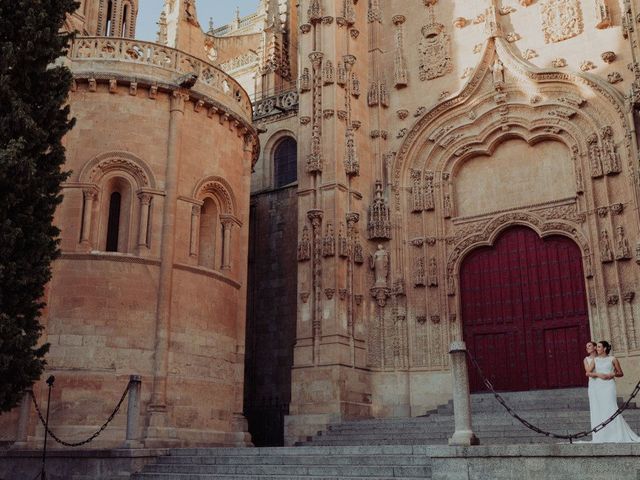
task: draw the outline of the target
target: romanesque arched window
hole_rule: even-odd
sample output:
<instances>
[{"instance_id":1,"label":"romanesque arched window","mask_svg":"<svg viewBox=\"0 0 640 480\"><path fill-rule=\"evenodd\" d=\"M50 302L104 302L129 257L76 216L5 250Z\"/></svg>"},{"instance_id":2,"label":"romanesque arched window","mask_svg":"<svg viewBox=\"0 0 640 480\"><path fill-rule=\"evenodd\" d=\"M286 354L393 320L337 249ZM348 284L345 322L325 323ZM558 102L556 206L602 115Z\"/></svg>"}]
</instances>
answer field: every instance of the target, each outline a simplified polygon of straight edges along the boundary
<instances>
[{"instance_id":1,"label":"romanesque arched window","mask_svg":"<svg viewBox=\"0 0 640 480\"><path fill-rule=\"evenodd\" d=\"M114 176L106 180L103 187L103 196L101 208L102 213L101 218L101 239L100 244L103 251L127 253L129 250L129 233L131 221L132 199L132 189L130 181L125 176Z\"/></svg>"},{"instance_id":2,"label":"romanesque arched window","mask_svg":"<svg viewBox=\"0 0 640 480\"><path fill-rule=\"evenodd\" d=\"M106 251L118 251L118 244L120 229L120 220L122 197L118 191L111 193L110 198L107 224Z\"/></svg>"},{"instance_id":3,"label":"romanesque arched window","mask_svg":"<svg viewBox=\"0 0 640 480\"><path fill-rule=\"evenodd\" d=\"M287 185L296 181L297 179L297 143L295 139L291 137L284 137L276 146L274 150L274 180L275 187L279 187Z\"/></svg>"},{"instance_id":4,"label":"romanesque arched window","mask_svg":"<svg viewBox=\"0 0 640 480\"><path fill-rule=\"evenodd\" d=\"M209 197L204 199L200 212L199 240L198 259L198 265L211 269L216 269L221 267L221 249L219 244L221 239L221 232L219 214L219 209L213 198Z\"/></svg>"},{"instance_id":5,"label":"romanesque arched window","mask_svg":"<svg viewBox=\"0 0 640 480\"><path fill-rule=\"evenodd\" d=\"M141 159L128 152L107 152L96 157L85 164L78 178L83 187L82 221L80 228L80 244L82 249L126 253L134 253L143 254L148 252L150 247L151 229L150 219L154 193L156 186L152 172Z\"/></svg>"},{"instance_id":6,"label":"romanesque arched window","mask_svg":"<svg viewBox=\"0 0 640 480\"><path fill-rule=\"evenodd\" d=\"M208 177L199 183L194 192L194 198L197 203L193 205L191 215L191 238L189 252L191 256L197 258L198 265L210 269L231 270L232 266L233 239L232 234L234 227L239 227L242 223L235 217L236 203L229 184L223 179L219 177Z\"/></svg>"}]
</instances>

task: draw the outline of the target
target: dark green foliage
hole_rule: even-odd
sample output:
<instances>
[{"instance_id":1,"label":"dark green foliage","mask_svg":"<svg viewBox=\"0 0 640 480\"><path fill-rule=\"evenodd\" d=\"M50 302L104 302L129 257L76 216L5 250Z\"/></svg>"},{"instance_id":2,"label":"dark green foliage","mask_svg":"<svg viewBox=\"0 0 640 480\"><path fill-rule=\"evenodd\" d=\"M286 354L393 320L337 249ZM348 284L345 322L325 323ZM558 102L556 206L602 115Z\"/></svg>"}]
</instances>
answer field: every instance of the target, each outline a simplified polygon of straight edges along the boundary
<instances>
[{"instance_id":1,"label":"dark green foliage","mask_svg":"<svg viewBox=\"0 0 640 480\"><path fill-rule=\"evenodd\" d=\"M61 200L60 184L67 176L61 169L66 155L61 140L73 124L68 118L69 110L65 104L72 76L67 68L53 65L65 52L70 36L59 33L67 14L78 8L74 0L0 0L0 413L17 405L25 391L42 373L48 345L37 346L42 329L39 320L45 286L51 275L51 263L58 253L58 229L52 225L54 212Z\"/></svg>"}]
</instances>

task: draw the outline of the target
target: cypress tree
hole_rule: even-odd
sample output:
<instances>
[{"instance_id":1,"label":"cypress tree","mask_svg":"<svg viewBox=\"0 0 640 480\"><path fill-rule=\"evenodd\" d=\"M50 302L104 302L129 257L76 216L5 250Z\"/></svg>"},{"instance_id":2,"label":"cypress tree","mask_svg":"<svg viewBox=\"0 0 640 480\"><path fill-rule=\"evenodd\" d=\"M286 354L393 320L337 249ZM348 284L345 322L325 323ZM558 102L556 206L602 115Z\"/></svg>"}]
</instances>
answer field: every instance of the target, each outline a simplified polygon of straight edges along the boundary
<instances>
[{"instance_id":1,"label":"cypress tree","mask_svg":"<svg viewBox=\"0 0 640 480\"><path fill-rule=\"evenodd\" d=\"M58 254L58 230L52 223L57 205L61 202L61 182L68 176L62 169L65 159L62 139L72 126L66 101L72 79L70 71L56 62L65 54L72 35L61 33L66 16L78 8L74 0L0 0L0 413L17 405L24 393L42 374L49 345L39 345L42 328L40 321L45 286L51 277L51 263Z\"/></svg>"}]
</instances>

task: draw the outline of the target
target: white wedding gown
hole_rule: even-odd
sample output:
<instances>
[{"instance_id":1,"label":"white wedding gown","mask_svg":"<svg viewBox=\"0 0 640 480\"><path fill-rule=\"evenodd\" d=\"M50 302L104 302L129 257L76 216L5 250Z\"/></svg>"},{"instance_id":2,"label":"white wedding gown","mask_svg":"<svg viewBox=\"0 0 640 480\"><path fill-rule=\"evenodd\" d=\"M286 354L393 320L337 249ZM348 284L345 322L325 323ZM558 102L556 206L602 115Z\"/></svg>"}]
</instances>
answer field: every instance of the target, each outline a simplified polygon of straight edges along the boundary
<instances>
[{"instance_id":1,"label":"white wedding gown","mask_svg":"<svg viewBox=\"0 0 640 480\"><path fill-rule=\"evenodd\" d=\"M588 391L590 407L591 428L595 427L610 417L618 409L615 379L607 380L589 377ZM629 426L620 414L614 420L601 430L593 434L592 443L623 443L640 442L640 436L636 435ZM614 373L613 359L611 355L606 357L595 357L595 373L611 374Z\"/></svg>"}]
</instances>

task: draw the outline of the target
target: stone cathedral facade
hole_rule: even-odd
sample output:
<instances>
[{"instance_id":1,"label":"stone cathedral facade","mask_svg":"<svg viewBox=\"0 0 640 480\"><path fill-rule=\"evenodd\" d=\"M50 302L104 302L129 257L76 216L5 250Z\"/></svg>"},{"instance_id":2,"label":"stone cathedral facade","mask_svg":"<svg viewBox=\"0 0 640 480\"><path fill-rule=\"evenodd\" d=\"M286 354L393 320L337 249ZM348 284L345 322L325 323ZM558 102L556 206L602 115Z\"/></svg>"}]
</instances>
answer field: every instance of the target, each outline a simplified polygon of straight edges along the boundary
<instances>
[{"instance_id":1,"label":"stone cathedral facade","mask_svg":"<svg viewBox=\"0 0 640 480\"><path fill-rule=\"evenodd\" d=\"M194 0L166 0L156 43L134 42L136 1L85 2L68 24L90 36L76 41L68 59L77 78L69 99L79 123L67 139L71 176L59 214L63 253L49 291L46 338L54 345L48 364L52 371L71 372L59 410L90 411L86 399L100 389L110 392L98 413L105 413L124 375L141 372L149 389L142 402L146 445L247 444L243 413L255 444L290 444L342 419L420 415L451 398L448 345L462 339L499 390L530 390L586 386L581 364L585 341L608 339L627 374L618 385L620 395L628 392L640 373L640 243L638 111L640 107L640 2L625 0L261 0L255 13L220 27L202 25ZM93 413L70 415L71 432L87 432L99 419ZM129 214L114 240L110 201ZM71 378L79 371L103 380L81 388ZM471 369L471 389L482 391L481 379ZM42 435L32 417L30 437Z\"/></svg>"},{"instance_id":2,"label":"stone cathedral facade","mask_svg":"<svg viewBox=\"0 0 640 480\"><path fill-rule=\"evenodd\" d=\"M637 113L640 83L637 46L639 3L629 0L495 0L473 1L420 0L305 0L298 2L263 2L262 12L276 11L281 19L278 38L266 27L257 53L272 45L275 54L254 57L254 119L261 138L261 155L253 173L252 223L260 234L251 237L248 333L244 413L250 391L285 402L284 441L291 443L339 419L419 415L450 398L448 344L462 338L495 386L502 390L532 390L586 385L580 365L587 339L610 339L628 373L619 390L631 389L640 370L640 315L636 295L640 279ZM277 147L289 136L297 142L297 183L281 182L286 158ZM482 391L481 381L472 370L472 390ZM227 38L238 38L232 25L222 29ZM281 355L285 345L293 345L291 356ZM298 108L288 108L294 95Z\"/></svg>"}]
</instances>

